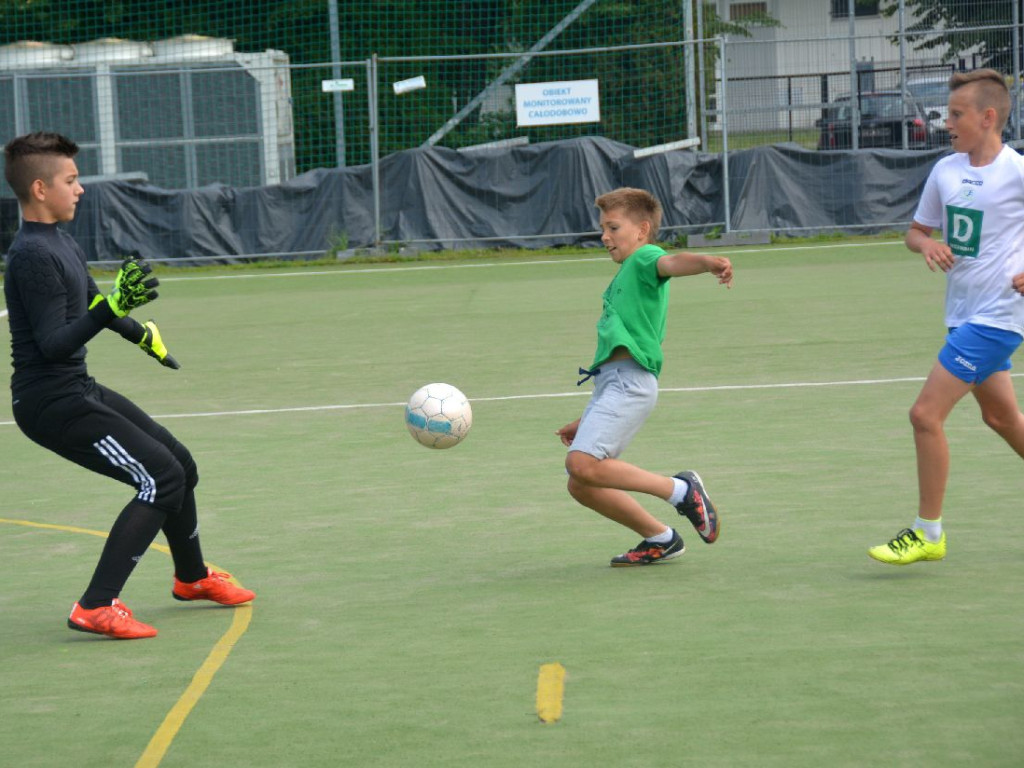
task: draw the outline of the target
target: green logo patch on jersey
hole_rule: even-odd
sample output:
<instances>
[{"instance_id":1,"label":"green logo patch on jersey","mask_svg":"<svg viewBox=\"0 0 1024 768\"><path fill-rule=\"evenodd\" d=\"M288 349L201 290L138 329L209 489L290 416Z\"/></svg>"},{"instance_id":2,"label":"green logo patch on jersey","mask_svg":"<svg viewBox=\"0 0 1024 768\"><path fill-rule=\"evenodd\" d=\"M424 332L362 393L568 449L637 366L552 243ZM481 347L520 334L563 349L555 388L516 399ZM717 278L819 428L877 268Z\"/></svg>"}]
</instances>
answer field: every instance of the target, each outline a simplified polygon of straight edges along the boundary
<instances>
[{"instance_id":1,"label":"green logo patch on jersey","mask_svg":"<svg viewBox=\"0 0 1024 768\"><path fill-rule=\"evenodd\" d=\"M946 232L947 242L954 256L975 258L979 255L983 215L983 211L946 205Z\"/></svg>"}]
</instances>

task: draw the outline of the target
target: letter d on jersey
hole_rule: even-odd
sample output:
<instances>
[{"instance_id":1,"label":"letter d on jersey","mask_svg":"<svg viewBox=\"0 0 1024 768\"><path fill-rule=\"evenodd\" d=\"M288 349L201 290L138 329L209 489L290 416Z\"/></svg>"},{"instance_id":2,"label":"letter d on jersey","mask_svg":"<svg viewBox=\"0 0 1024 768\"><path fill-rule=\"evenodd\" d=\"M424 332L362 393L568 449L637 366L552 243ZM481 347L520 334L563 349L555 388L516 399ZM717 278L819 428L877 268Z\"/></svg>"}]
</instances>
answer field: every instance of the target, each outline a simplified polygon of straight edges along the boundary
<instances>
[{"instance_id":1,"label":"letter d on jersey","mask_svg":"<svg viewBox=\"0 0 1024 768\"><path fill-rule=\"evenodd\" d=\"M973 223L970 218L959 214L954 214L952 218L953 230L950 235L952 239L962 242L969 241L973 232Z\"/></svg>"},{"instance_id":2,"label":"letter d on jersey","mask_svg":"<svg viewBox=\"0 0 1024 768\"><path fill-rule=\"evenodd\" d=\"M952 206L946 206L947 219L946 224L947 241L954 255L960 257L978 257L980 250L980 243L983 215L983 211Z\"/></svg>"}]
</instances>

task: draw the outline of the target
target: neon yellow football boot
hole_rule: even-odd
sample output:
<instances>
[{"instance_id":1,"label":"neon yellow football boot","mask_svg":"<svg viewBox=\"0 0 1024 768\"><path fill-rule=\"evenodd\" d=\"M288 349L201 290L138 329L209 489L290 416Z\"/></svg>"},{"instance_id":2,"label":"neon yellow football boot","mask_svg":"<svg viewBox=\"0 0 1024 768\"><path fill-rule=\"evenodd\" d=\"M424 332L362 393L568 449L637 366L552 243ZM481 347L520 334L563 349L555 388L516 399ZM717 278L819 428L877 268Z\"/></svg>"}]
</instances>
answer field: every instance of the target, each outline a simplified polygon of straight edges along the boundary
<instances>
[{"instance_id":1,"label":"neon yellow football boot","mask_svg":"<svg viewBox=\"0 0 1024 768\"><path fill-rule=\"evenodd\" d=\"M908 528L901 531L888 543L870 548L867 553L873 558L884 563L896 565L906 565L923 560L928 561L941 560L946 556L946 535L943 531L939 542L931 542L926 539L923 532L919 530L912 530Z\"/></svg>"}]
</instances>

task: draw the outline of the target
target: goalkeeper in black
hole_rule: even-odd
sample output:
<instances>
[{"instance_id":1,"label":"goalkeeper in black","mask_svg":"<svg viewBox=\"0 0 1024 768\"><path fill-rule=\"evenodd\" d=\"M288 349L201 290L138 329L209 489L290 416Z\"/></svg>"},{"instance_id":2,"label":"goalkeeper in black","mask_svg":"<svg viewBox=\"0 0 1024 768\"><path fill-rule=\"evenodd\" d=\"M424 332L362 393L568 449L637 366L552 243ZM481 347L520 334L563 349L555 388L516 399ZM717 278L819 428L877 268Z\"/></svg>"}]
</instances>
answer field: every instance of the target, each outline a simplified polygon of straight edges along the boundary
<instances>
[{"instance_id":1,"label":"goalkeeper in black","mask_svg":"<svg viewBox=\"0 0 1024 768\"><path fill-rule=\"evenodd\" d=\"M138 323L128 312L156 299L158 282L145 260L129 259L122 264L110 293L104 297L87 271L84 252L58 225L72 220L82 189L74 159L79 147L71 140L56 133L38 132L14 138L4 147L6 180L19 199L23 222L7 254L4 288L12 341L12 409L16 423L29 439L80 466L133 486L136 492L113 524L90 582L68 617L68 627L120 639L156 636L158 630L135 619L119 596L135 566L161 529L167 539L174 563L173 597L182 600L204 599L231 606L251 601L255 594L235 584L229 575L206 567L200 546L194 490L198 481L197 467L186 447L127 398L95 381L87 372L85 344L105 328L116 332L171 369L176 367L154 322Z\"/></svg>"}]
</instances>

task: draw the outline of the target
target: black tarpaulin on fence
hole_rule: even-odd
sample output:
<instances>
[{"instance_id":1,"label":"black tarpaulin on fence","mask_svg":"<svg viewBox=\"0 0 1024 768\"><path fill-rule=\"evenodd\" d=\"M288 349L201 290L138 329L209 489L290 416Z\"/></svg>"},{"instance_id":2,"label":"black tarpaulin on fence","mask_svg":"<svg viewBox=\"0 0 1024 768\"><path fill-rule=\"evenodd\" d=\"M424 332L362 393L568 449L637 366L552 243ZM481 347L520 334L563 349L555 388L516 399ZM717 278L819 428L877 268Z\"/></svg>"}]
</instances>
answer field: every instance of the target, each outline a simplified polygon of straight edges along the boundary
<instances>
[{"instance_id":1,"label":"black tarpaulin on fence","mask_svg":"<svg viewBox=\"0 0 1024 768\"><path fill-rule=\"evenodd\" d=\"M946 154L946 150L926 151L875 150L819 152L781 145L730 154L731 197L733 201L732 227L737 230L768 230L776 232L858 225L862 232L897 222L907 223L912 219L922 187L935 161Z\"/></svg>"},{"instance_id":2,"label":"black tarpaulin on fence","mask_svg":"<svg viewBox=\"0 0 1024 768\"><path fill-rule=\"evenodd\" d=\"M390 155L380 162L380 239L386 243L413 243L425 248L499 246L542 247L595 242L599 215L592 202L599 194L624 185L652 190L664 206L663 236L721 228L725 215L722 156L681 150L635 159L632 147L602 138L583 138L529 146L458 151L442 148L419 148ZM376 241L371 166L313 170L281 185L253 188L208 187L176 191L118 181L89 184L69 229L92 260L115 260L134 252L149 258L197 259L320 253L372 246ZM766 230L782 233L856 225L870 229L910 221L927 172L944 151L908 152L889 150L815 152L786 144L732 152L729 156L731 228L736 231Z\"/></svg>"}]
</instances>

